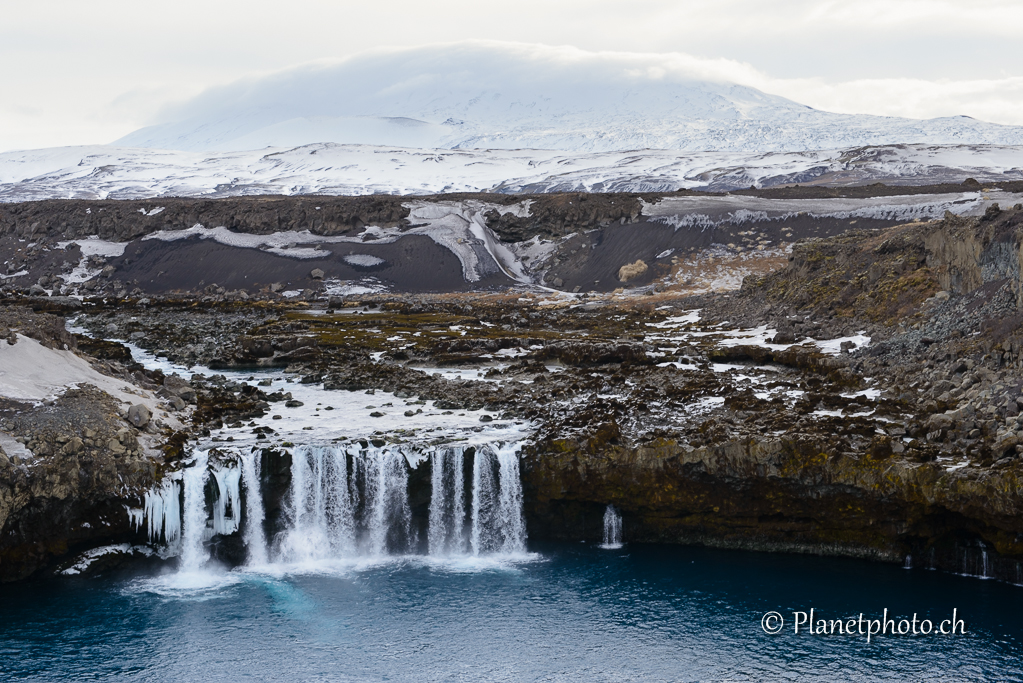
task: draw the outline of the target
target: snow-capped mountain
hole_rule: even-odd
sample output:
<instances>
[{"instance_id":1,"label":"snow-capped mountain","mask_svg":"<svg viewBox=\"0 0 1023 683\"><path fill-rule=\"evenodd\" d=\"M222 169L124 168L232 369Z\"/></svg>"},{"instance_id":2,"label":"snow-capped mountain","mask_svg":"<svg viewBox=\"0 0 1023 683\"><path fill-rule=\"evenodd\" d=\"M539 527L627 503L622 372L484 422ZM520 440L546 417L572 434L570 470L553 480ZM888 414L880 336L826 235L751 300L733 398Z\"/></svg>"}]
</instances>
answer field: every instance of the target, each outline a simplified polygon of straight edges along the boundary
<instances>
[{"instance_id":1,"label":"snow-capped mountain","mask_svg":"<svg viewBox=\"0 0 1023 683\"><path fill-rule=\"evenodd\" d=\"M696 151L786 152L894 144L1023 144L1023 127L995 125L960 116L923 120L823 112L747 86L710 79L679 56L602 52L509 43L471 42L367 53L339 62L308 65L212 89L192 100L164 113L162 123L136 131L114 143L119 146L196 151L237 151L273 147L292 147L324 142L446 149L546 149L580 153L649 149Z\"/></svg>"},{"instance_id":2,"label":"snow-capped mountain","mask_svg":"<svg viewBox=\"0 0 1023 683\"><path fill-rule=\"evenodd\" d=\"M644 151L640 152L567 153L538 150L468 150L416 149L360 145L315 144L301 147L242 152L205 153L102 146L58 148L0 154L0 201L10 202L60 198L103 198L120 199L161 197L323 194L330 195L400 194L432 194L448 192L673 191L680 188L722 190L795 183L862 184L879 181L897 184L960 182L969 176L983 182L1023 180L1023 147L898 145L818 152L761 153Z\"/></svg>"}]
</instances>

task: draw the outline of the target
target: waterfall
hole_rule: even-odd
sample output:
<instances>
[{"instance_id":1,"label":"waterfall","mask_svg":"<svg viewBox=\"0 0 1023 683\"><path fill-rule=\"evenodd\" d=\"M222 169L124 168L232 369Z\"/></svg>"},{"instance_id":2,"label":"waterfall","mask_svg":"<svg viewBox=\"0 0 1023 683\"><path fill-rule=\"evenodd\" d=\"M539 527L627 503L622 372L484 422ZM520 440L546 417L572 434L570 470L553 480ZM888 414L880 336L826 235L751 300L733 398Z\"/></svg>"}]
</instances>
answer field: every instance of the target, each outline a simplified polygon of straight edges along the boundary
<instances>
[{"instance_id":1,"label":"waterfall","mask_svg":"<svg viewBox=\"0 0 1023 683\"><path fill-rule=\"evenodd\" d=\"M472 508L470 548L473 555L492 553L519 553L525 551L525 526L522 514L522 493L517 454L514 450L514 444L506 444L495 451L489 446L482 446L475 454L473 470Z\"/></svg>"},{"instance_id":2,"label":"waterfall","mask_svg":"<svg viewBox=\"0 0 1023 683\"><path fill-rule=\"evenodd\" d=\"M174 480L169 478L146 494L145 511L127 511L137 524L147 520L151 543L165 542L169 548L180 554L182 571L197 571L210 556L203 544L214 534L231 535L241 530L251 566L280 562L297 563L370 556L405 555L419 547L409 496L409 474L428 461L430 468L426 551L433 556L511 554L524 553L526 539L517 443L438 447L421 450L406 444L371 446L357 441L343 445L300 445L291 452L290 484L282 499L278 531L271 544L266 537L261 453L241 453L217 452L211 463L210 451L196 451L195 458ZM212 477L217 492L208 512L205 489ZM466 477L467 457L472 459L471 481ZM178 501L183 492L183 510Z\"/></svg>"},{"instance_id":3,"label":"waterfall","mask_svg":"<svg viewBox=\"0 0 1023 683\"><path fill-rule=\"evenodd\" d=\"M609 504L606 509L603 520L603 543L601 547L608 549L617 549L622 547L622 522L620 514L614 506Z\"/></svg>"},{"instance_id":4,"label":"waterfall","mask_svg":"<svg viewBox=\"0 0 1023 683\"><path fill-rule=\"evenodd\" d=\"M523 515L523 501L518 454L515 448L518 444L504 444L498 448L497 456L500 467L500 492L499 519L503 540L500 550L505 553L525 553L526 530Z\"/></svg>"},{"instance_id":5,"label":"waterfall","mask_svg":"<svg viewBox=\"0 0 1023 683\"><path fill-rule=\"evenodd\" d=\"M366 507L370 510L369 529L369 554L376 556L386 554L390 551L409 552L414 544L411 538L411 512L408 501L406 458L399 450L385 447L368 453L366 477Z\"/></svg>"},{"instance_id":6,"label":"waterfall","mask_svg":"<svg viewBox=\"0 0 1023 683\"><path fill-rule=\"evenodd\" d=\"M989 560L987 551L986 546L982 541L977 541L981 549L982 561L982 572L979 578L990 578L989 569Z\"/></svg>"},{"instance_id":7,"label":"waterfall","mask_svg":"<svg viewBox=\"0 0 1023 683\"><path fill-rule=\"evenodd\" d=\"M183 571L198 571L209 557L203 545L207 537L207 515L205 501L205 486L209 476L208 463L208 451L197 451L195 464L184 471L183 477L184 497L184 506L182 536L181 566Z\"/></svg>"},{"instance_id":8,"label":"waterfall","mask_svg":"<svg viewBox=\"0 0 1023 683\"><path fill-rule=\"evenodd\" d=\"M489 530L494 508L493 491L494 487L492 461L493 455L489 448L481 448L475 454L473 467L472 504L472 513L470 543L472 554L476 555L493 550L489 545L490 538Z\"/></svg>"},{"instance_id":9,"label":"waterfall","mask_svg":"<svg viewBox=\"0 0 1023 683\"><path fill-rule=\"evenodd\" d=\"M292 457L290 498L285 509L288 527L280 541L277 551L279 557L288 561L307 561L334 557L354 551L355 545L353 502L349 487L347 455L344 449L331 446L321 447L301 446L296 448Z\"/></svg>"},{"instance_id":10,"label":"waterfall","mask_svg":"<svg viewBox=\"0 0 1023 683\"><path fill-rule=\"evenodd\" d=\"M912 555L908 554L904 562L903 568L906 569L912 569Z\"/></svg>"},{"instance_id":11,"label":"waterfall","mask_svg":"<svg viewBox=\"0 0 1023 683\"><path fill-rule=\"evenodd\" d=\"M431 454L431 499L429 511L428 546L430 555L456 555L464 553L465 496L464 487L464 448L441 449Z\"/></svg>"},{"instance_id":12,"label":"waterfall","mask_svg":"<svg viewBox=\"0 0 1023 683\"><path fill-rule=\"evenodd\" d=\"M246 503L245 512L247 516L244 541L248 549L249 557L249 563L255 565L262 565L267 563L268 557L265 534L263 524L265 517L260 481L261 459L258 454L250 453L241 457L241 464L242 476L246 494Z\"/></svg>"}]
</instances>

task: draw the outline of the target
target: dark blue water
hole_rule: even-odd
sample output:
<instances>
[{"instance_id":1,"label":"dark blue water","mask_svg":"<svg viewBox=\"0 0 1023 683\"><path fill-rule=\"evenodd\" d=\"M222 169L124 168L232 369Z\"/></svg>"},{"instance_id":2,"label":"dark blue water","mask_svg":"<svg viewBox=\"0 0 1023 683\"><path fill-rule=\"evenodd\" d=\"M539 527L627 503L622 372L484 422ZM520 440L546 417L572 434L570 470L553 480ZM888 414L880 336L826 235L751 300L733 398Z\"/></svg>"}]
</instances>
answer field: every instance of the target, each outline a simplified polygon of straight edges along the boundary
<instances>
[{"instance_id":1,"label":"dark blue water","mask_svg":"<svg viewBox=\"0 0 1023 683\"><path fill-rule=\"evenodd\" d=\"M688 548L629 545L617 551L579 544L534 547L540 557L520 562L431 561L426 558L284 568L193 576L80 578L0 587L0 677L4 680L268 681L858 681L1023 681L1023 589L1001 583L856 561ZM966 625L966 636L882 636L794 634L788 622L780 635L766 635L760 618L771 609L785 616L812 608L822 618L879 617L885 608L899 617L944 620L956 609Z\"/></svg>"}]
</instances>

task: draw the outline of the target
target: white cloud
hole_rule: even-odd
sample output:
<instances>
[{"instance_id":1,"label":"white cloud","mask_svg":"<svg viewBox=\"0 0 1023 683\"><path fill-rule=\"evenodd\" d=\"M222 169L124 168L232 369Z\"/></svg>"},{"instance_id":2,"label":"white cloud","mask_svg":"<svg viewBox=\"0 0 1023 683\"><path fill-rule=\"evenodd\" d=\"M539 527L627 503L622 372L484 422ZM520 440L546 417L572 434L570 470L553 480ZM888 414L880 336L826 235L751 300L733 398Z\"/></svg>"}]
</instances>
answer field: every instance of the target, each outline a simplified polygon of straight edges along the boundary
<instances>
[{"instance_id":1,"label":"white cloud","mask_svg":"<svg viewBox=\"0 0 1023 683\"><path fill-rule=\"evenodd\" d=\"M764 77L749 84L823 110L844 113L860 113L917 118L964 115L990 122L1023 126L1023 77L983 78L972 80L931 80L899 78L855 80L829 83L822 79L775 79Z\"/></svg>"},{"instance_id":2,"label":"white cloud","mask_svg":"<svg viewBox=\"0 0 1023 683\"><path fill-rule=\"evenodd\" d=\"M1000 122L1018 123L1023 105L1015 79L1023 76L1018 39L1023 20L1023 3L1016 0L839 0L519 0L514 3L483 3L460 0L378 0L290 0L285 8L278 0L177 0L173 3L130 0L41 0L6 4L0 32L0 63L5 64L5 102L46 112L42 116L18 115L8 106L0 110L0 148L113 139L147 121L155 107L191 95L202 88L319 59L343 57L385 45L409 46L474 38L574 46L594 52L612 47L623 51L690 55L708 60L706 66L753 85L824 108L922 117L957 112ZM111 103L129 91L149 93L145 97Z\"/></svg>"}]
</instances>

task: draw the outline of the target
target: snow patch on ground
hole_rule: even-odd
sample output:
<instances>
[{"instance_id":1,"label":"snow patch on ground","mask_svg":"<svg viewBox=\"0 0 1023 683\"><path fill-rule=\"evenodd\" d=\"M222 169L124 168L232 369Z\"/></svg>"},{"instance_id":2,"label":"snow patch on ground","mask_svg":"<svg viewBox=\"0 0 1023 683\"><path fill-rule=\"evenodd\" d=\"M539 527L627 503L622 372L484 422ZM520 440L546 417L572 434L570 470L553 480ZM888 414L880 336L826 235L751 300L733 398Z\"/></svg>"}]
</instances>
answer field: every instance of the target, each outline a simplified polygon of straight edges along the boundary
<instances>
[{"instance_id":1,"label":"snow patch on ground","mask_svg":"<svg viewBox=\"0 0 1023 683\"><path fill-rule=\"evenodd\" d=\"M70 351L47 348L34 339L18 334L15 346L0 340L0 396L15 400L38 403L62 394L69 387L86 384L93 385L127 405L145 404L155 416L162 414L166 411L155 395L144 389L128 385L123 381L99 373L86 361ZM168 415L167 419L180 428L176 419Z\"/></svg>"},{"instance_id":2,"label":"snow patch on ground","mask_svg":"<svg viewBox=\"0 0 1023 683\"><path fill-rule=\"evenodd\" d=\"M377 293L386 291L386 286L379 282L373 279L369 279L357 281L349 281L334 279L328 279L324 281L324 293L329 296L348 296Z\"/></svg>"},{"instance_id":3,"label":"snow patch on ground","mask_svg":"<svg viewBox=\"0 0 1023 683\"><path fill-rule=\"evenodd\" d=\"M329 243L362 242L359 238L342 236L325 236L315 235L307 230L301 231L278 232L267 235L259 235L234 232L223 226L208 229L199 223L190 228L181 230L162 230L144 236L141 240L157 240L169 242L193 238L209 239L226 246L262 250L279 255L300 259L319 258L330 256L330 252L313 247L303 248L299 245L317 245Z\"/></svg>"},{"instance_id":4,"label":"snow patch on ground","mask_svg":"<svg viewBox=\"0 0 1023 683\"><path fill-rule=\"evenodd\" d=\"M957 214L976 215L986 204L985 197L978 191L934 195L910 195L876 198L772 199L736 195L685 197L665 197L654 202L643 202L642 213L657 221L679 228L704 230L724 225L738 225L769 220L782 222L804 214L814 218L830 218L844 220L866 218L893 221L927 220L941 218L947 210ZM1012 201L1008 196L1002 201Z\"/></svg>"},{"instance_id":5,"label":"snow patch on ground","mask_svg":"<svg viewBox=\"0 0 1023 683\"><path fill-rule=\"evenodd\" d=\"M61 249L66 249L70 246L75 244L79 245L81 256L80 261L71 272L60 276L66 284L80 284L93 278L101 272L101 268L89 268L88 263L89 257L96 256L104 258L110 258L122 256L129 242L114 242L102 240L97 236L92 236L87 238L57 242L56 246Z\"/></svg>"},{"instance_id":6,"label":"snow patch on ground","mask_svg":"<svg viewBox=\"0 0 1023 683\"><path fill-rule=\"evenodd\" d=\"M343 260L353 266L368 267L373 267L385 263L385 260L375 256L367 254L350 254L343 257Z\"/></svg>"}]
</instances>

